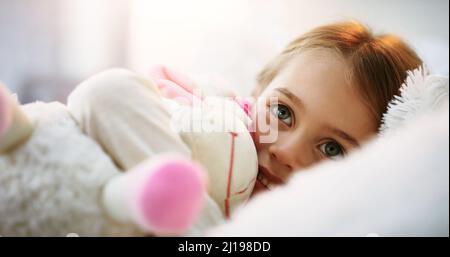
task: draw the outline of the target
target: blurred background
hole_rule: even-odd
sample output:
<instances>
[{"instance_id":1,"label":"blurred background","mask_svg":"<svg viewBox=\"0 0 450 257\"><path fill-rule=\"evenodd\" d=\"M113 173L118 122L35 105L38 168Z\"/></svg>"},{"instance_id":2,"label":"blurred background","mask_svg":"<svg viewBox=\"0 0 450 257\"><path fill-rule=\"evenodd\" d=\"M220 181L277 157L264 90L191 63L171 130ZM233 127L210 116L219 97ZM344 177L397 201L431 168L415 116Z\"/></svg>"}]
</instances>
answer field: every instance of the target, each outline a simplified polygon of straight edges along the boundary
<instances>
[{"instance_id":1,"label":"blurred background","mask_svg":"<svg viewBox=\"0 0 450 257\"><path fill-rule=\"evenodd\" d=\"M448 75L449 65L449 0L374 0L368 1L350 0L156 0L0 0L0 79L14 92L18 94L21 102L26 103L37 100L65 102L67 95L79 82L97 72L110 67L123 67L146 74L152 65L162 63L196 77L225 83L243 95L249 94L254 83L254 78L259 69L285 45L300 34L321 24L348 19L356 19L370 26L376 32L386 32L398 34L411 44L435 73Z\"/></svg>"}]
</instances>

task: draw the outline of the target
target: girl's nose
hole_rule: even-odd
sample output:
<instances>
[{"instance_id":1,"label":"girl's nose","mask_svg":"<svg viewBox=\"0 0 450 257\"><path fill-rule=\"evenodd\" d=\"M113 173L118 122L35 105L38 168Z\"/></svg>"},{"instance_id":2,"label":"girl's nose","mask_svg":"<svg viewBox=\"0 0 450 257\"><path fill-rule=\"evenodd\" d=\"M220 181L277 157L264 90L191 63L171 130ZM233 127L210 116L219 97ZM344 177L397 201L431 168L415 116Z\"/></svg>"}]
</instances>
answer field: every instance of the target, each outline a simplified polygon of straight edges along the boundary
<instances>
[{"instance_id":1,"label":"girl's nose","mask_svg":"<svg viewBox=\"0 0 450 257\"><path fill-rule=\"evenodd\" d=\"M279 138L279 140L271 145L268 149L269 155L270 153L272 159L277 161L281 165L287 167L289 171L292 171L306 168L311 165L317 162L314 152L313 148L314 148L313 144L307 136L303 135L292 135L292 133L289 137Z\"/></svg>"},{"instance_id":2,"label":"girl's nose","mask_svg":"<svg viewBox=\"0 0 450 257\"><path fill-rule=\"evenodd\" d=\"M272 159L276 161L280 165L285 167L288 171L292 171L301 167L300 163L297 159L296 157L297 153L291 149L287 147L281 147L277 145L274 144L269 147L269 152L271 156Z\"/></svg>"}]
</instances>

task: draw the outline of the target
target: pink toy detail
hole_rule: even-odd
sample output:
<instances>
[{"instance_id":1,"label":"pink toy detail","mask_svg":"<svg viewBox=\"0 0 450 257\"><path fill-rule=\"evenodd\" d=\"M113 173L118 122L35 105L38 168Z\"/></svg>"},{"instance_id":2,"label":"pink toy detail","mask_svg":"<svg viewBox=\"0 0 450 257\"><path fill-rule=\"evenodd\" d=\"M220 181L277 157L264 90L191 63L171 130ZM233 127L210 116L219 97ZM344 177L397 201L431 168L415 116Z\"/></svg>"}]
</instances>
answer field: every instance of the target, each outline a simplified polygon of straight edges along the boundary
<instances>
[{"instance_id":1,"label":"pink toy detail","mask_svg":"<svg viewBox=\"0 0 450 257\"><path fill-rule=\"evenodd\" d=\"M193 99L201 100L201 97L194 94L194 82L185 75L180 73L161 65L158 65L151 69L150 73L151 77L154 81L162 93L166 98L172 99L176 98L183 103L192 104Z\"/></svg>"},{"instance_id":2,"label":"pink toy detail","mask_svg":"<svg viewBox=\"0 0 450 257\"><path fill-rule=\"evenodd\" d=\"M163 95L167 98L176 100L181 103L184 104L188 105L192 105L194 98L198 98L198 97L184 90L183 88L171 81L163 79L160 79L158 83L158 87Z\"/></svg>"},{"instance_id":3,"label":"pink toy detail","mask_svg":"<svg viewBox=\"0 0 450 257\"><path fill-rule=\"evenodd\" d=\"M159 65L152 68L150 72L151 77L157 85L161 92L164 96L170 99L174 99L176 98L185 104L192 105L193 99L202 100L201 96L194 95L194 82L187 76L181 73L162 65ZM251 103L249 101L235 97L234 100L244 111L250 118Z\"/></svg>"},{"instance_id":4,"label":"pink toy detail","mask_svg":"<svg viewBox=\"0 0 450 257\"><path fill-rule=\"evenodd\" d=\"M240 99L236 98L234 100L242 109L247 115L247 116L251 117L250 110L251 112L251 105L250 101L244 99Z\"/></svg>"},{"instance_id":5,"label":"pink toy detail","mask_svg":"<svg viewBox=\"0 0 450 257\"><path fill-rule=\"evenodd\" d=\"M139 183L136 189L137 194L132 193L131 203L135 205L131 207L134 210L139 223L145 228L160 235L179 235L184 233L190 227L194 224L199 215L204 203L206 192L206 183L205 172L201 166L188 159L177 157L168 159L159 163L155 166L151 166L152 171L147 173L149 176ZM141 165L136 169L145 169L145 165Z\"/></svg>"},{"instance_id":6,"label":"pink toy detail","mask_svg":"<svg viewBox=\"0 0 450 257\"><path fill-rule=\"evenodd\" d=\"M193 94L194 82L187 76L181 73L167 67L165 66L159 65L154 67L151 71L151 73L152 77L156 79L161 80L161 79L171 81L181 87L186 91L189 93Z\"/></svg>"}]
</instances>

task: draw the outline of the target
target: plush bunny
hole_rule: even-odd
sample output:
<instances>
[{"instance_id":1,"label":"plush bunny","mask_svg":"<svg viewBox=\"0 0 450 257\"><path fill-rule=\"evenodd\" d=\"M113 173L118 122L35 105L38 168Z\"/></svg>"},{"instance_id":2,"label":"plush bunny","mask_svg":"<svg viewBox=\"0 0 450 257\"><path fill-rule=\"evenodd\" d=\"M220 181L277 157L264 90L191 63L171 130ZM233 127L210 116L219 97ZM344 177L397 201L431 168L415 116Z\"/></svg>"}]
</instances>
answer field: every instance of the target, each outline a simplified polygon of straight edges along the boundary
<instances>
[{"instance_id":1,"label":"plush bunny","mask_svg":"<svg viewBox=\"0 0 450 257\"><path fill-rule=\"evenodd\" d=\"M167 107L173 113L173 123L183 139L191 147L193 158L205 166L209 175L209 183L214 186L210 188L209 193L221 208L225 216L229 217L234 210L249 198L257 175L257 154L250 133L252 126L250 115L250 102L238 98L230 91L214 92L211 87L199 89L195 82L185 75L164 66L155 66L151 73L151 77L165 97ZM202 117L195 117L195 112L200 112ZM212 97L207 94L220 95L220 97ZM179 102L187 104L180 106ZM213 91L208 93L206 90Z\"/></svg>"},{"instance_id":2,"label":"plush bunny","mask_svg":"<svg viewBox=\"0 0 450 257\"><path fill-rule=\"evenodd\" d=\"M82 132L65 105L58 103L36 103L20 106L4 86L0 86L0 207L0 236L63 236L73 233L83 236L120 236L153 234L158 235L182 235L201 219L205 205L214 204L227 216L249 198L257 175L257 156L250 133L247 129L249 120L245 112L236 102L225 100L233 108L223 109L223 101L205 101L199 106L177 106L175 122L183 139L192 151L192 159L173 155L160 155L145 161L133 169L123 173L97 143ZM197 124L207 124L212 132L182 130ZM195 118L196 107L206 111L200 120ZM206 193L213 199L214 203L206 202ZM218 130L227 125L227 130Z\"/></svg>"}]
</instances>

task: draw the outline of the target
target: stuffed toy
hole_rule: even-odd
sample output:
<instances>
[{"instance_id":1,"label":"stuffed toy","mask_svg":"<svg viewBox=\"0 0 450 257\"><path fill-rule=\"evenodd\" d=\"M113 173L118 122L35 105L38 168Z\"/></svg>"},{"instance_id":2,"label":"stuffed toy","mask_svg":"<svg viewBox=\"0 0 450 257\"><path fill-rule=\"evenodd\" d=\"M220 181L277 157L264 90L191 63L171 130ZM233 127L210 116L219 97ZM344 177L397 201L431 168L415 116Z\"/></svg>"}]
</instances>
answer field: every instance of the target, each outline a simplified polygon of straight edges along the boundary
<instances>
[{"instance_id":1,"label":"stuffed toy","mask_svg":"<svg viewBox=\"0 0 450 257\"><path fill-rule=\"evenodd\" d=\"M173 121L176 130L179 130L182 138L190 147L193 158L203 164L209 175L209 182L215 187L208 192L219 206L226 217L230 217L232 212L249 198L257 175L257 159L256 150L250 133L252 124L250 116L250 102L237 98L231 91L225 92L219 92L212 90L208 93L206 89L201 89L187 76L163 66L157 66L151 71L151 76L165 98L166 106L173 114ZM195 118L195 111L203 111L201 117ZM217 146L228 146L223 148L226 152L218 151ZM226 97L212 97L207 94L224 96ZM195 131L196 125L201 131Z\"/></svg>"},{"instance_id":2,"label":"stuffed toy","mask_svg":"<svg viewBox=\"0 0 450 257\"><path fill-rule=\"evenodd\" d=\"M183 140L192 152L192 159L173 154L158 155L125 172L120 169L95 141L84 134L66 106L60 103L44 103L38 102L21 106L4 86L0 85L0 206L0 236L64 236L68 235L95 236L186 235L203 217L204 208L213 208L216 223L222 221L249 198L257 175L257 154L248 127L251 121L248 115L248 103L232 100L210 100L195 96L193 87L177 73L161 66L156 68L152 74L152 78L166 98L167 107L174 109L174 122ZM182 129L198 125L205 126L209 127L209 132ZM194 116L199 107L204 113L199 120ZM199 106L193 105L193 101L200 101ZM228 108L223 108L226 103Z\"/></svg>"}]
</instances>

